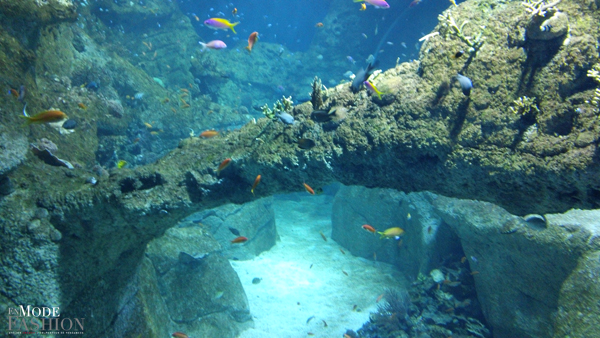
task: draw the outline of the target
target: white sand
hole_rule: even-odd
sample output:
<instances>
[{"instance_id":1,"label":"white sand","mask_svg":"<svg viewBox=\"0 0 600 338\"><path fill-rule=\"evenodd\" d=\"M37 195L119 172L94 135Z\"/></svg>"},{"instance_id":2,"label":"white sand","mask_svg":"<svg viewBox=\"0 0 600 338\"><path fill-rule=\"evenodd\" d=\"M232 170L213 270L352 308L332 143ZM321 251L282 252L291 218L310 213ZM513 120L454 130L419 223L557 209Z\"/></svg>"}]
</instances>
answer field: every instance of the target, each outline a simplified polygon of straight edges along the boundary
<instances>
[{"instance_id":1,"label":"white sand","mask_svg":"<svg viewBox=\"0 0 600 338\"><path fill-rule=\"evenodd\" d=\"M274 204L277 228L281 240L269 251L250 261L230 261L238 274L247 294L255 327L241 333L240 338L288 338L308 337L309 332L315 333L313 337L341 337L347 329L357 330L368 320L370 312L376 311L376 300L386 287L397 287L405 285L400 273L390 265L368 261L362 258L355 257L331 239L331 204L325 203L326 197L305 195L298 201L276 199ZM263 278L261 283L254 285L251 280L255 277ZM319 231L323 232L328 238L327 243L321 238ZM307 325L306 321L310 316L315 316ZM360 311L352 311L355 304ZM346 254L341 253L340 248L344 249ZM325 328L323 320L329 325ZM348 277L341 271L348 272Z\"/></svg>"}]
</instances>

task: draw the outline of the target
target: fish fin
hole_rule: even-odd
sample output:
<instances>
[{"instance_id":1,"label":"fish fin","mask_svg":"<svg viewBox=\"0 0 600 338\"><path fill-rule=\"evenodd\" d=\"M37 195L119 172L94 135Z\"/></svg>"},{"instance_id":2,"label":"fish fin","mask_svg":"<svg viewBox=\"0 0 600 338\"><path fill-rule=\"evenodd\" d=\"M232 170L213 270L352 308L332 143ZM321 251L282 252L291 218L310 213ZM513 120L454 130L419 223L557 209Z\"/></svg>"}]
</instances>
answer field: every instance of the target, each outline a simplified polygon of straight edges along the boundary
<instances>
[{"instance_id":1,"label":"fish fin","mask_svg":"<svg viewBox=\"0 0 600 338\"><path fill-rule=\"evenodd\" d=\"M352 1L356 3L360 2L364 2L366 0L354 0Z\"/></svg>"},{"instance_id":2,"label":"fish fin","mask_svg":"<svg viewBox=\"0 0 600 338\"><path fill-rule=\"evenodd\" d=\"M229 27L233 32L234 34L238 34L237 33L234 29L235 26L241 23L239 22L235 22L237 23L232 23Z\"/></svg>"},{"instance_id":3,"label":"fish fin","mask_svg":"<svg viewBox=\"0 0 600 338\"><path fill-rule=\"evenodd\" d=\"M26 121L20 126L24 127L28 126L33 123L33 122L30 117L26 116L22 116L20 115L18 116L25 119L28 121Z\"/></svg>"},{"instance_id":4,"label":"fish fin","mask_svg":"<svg viewBox=\"0 0 600 338\"><path fill-rule=\"evenodd\" d=\"M246 46L245 49L247 49L250 54L252 50L251 50L249 46Z\"/></svg>"},{"instance_id":5,"label":"fish fin","mask_svg":"<svg viewBox=\"0 0 600 338\"><path fill-rule=\"evenodd\" d=\"M201 52L202 51L204 51L207 47L206 48L206 43L200 42L199 42L202 46Z\"/></svg>"}]
</instances>

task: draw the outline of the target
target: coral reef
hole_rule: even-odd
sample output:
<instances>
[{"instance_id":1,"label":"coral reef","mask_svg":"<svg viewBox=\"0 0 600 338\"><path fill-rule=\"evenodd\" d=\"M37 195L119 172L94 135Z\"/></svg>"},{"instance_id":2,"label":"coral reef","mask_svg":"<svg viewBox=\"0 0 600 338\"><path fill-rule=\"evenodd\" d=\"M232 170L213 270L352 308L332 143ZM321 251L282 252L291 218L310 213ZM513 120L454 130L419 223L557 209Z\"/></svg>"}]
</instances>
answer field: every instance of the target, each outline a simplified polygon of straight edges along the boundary
<instances>
[{"instance_id":1,"label":"coral reef","mask_svg":"<svg viewBox=\"0 0 600 338\"><path fill-rule=\"evenodd\" d=\"M284 95L281 100L278 100L274 103L272 111L269 107L267 103L260 108L265 116L270 119L276 119L279 114L285 113L290 114L293 108L293 102L291 96L286 98Z\"/></svg>"},{"instance_id":2,"label":"coral reef","mask_svg":"<svg viewBox=\"0 0 600 338\"><path fill-rule=\"evenodd\" d=\"M316 110L320 109L323 104L323 86L320 79L319 78L315 76L315 77L312 84L311 101L313 109Z\"/></svg>"},{"instance_id":3,"label":"coral reef","mask_svg":"<svg viewBox=\"0 0 600 338\"><path fill-rule=\"evenodd\" d=\"M540 111L536 103L536 97L531 97L524 96L519 98L513 102L514 106L511 106L510 109L514 114L523 115L532 114L537 115Z\"/></svg>"}]
</instances>

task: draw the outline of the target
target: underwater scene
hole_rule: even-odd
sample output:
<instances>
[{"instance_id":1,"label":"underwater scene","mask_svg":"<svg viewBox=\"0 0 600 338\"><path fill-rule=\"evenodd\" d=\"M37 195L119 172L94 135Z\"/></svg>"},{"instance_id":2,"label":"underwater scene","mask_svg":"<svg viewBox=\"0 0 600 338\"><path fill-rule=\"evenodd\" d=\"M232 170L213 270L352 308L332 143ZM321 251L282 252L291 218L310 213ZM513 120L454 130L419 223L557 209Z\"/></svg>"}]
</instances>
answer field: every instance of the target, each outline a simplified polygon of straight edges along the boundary
<instances>
[{"instance_id":1,"label":"underwater scene","mask_svg":"<svg viewBox=\"0 0 600 338\"><path fill-rule=\"evenodd\" d=\"M0 205L0 337L189 338L600 338L600 0L0 0Z\"/></svg>"}]
</instances>

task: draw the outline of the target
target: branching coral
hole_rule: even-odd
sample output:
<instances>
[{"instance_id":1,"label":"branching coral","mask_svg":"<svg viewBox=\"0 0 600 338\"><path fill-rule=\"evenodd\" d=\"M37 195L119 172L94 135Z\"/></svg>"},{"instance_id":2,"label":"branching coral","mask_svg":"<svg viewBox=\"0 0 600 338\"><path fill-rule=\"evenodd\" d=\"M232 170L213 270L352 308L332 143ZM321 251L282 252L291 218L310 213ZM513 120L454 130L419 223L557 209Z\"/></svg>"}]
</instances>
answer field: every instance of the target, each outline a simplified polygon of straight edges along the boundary
<instances>
[{"instance_id":1,"label":"branching coral","mask_svg":"<svg viewBox=\"0 0 600 338\"><path fill-rule=\"evenodd\" d=\"M447 12L438 16L441 23L446 29L446 35L450 33L457 36L459 38L471 48L470 53L476 53L481 47L485 41L485 37L483 37L483 30L485 29L485 25L481 27L481 31L473 38L464 34L463 28L470 22L467 20L463 21L459 27L455 20L452 16L448 10Z\"/></svg>"},{"instance_id":2,"label":"branching coral","mask_svg":"<svg viewBox=\"0 0 600 338\"><path fill-rule=\"evenodd\" d=\"M587 76L592 78L593 79L600 85L600 63L598 63L593 66L591 70L588 70L587 75ZM595 106L596 111L597 111L600 105L600 87L599 87L595 89L595 91L594 96L590 102Z\"/></svg>"},{"instance_id":3,"label":"branching coral","mask_svg":"<svg viewBox=\"0 0 600 338\"><path fill-rule=\"evenodd\" d=\"M274 105L272 111L269 107L267 103L260 108L265 116L270 119L276 119L276 115L285 112L289 114L293 108L293 104L292 97L287 97L283 96L281 100L276 101Z\"/></svg>"},{"instance_id":4,"label":"branching coral","mask_svg":"<svg viewBox=\"0 0 600 338\"><path fill-rule=\"evenodd\" d=\"M321 80L317 77L315 75L312 85L311 101L314 110L318 110L322 105L323 104L322 93L323 88Z\"/></svg>"},{"instance_id":5,"label":"branching coral","mask_svg":"<svg viewBox=\"0 0 600 338\"><path fill-rule=\"evenodd\" d=\"M540 112L540 111L536 103L536 98L534 97L532 98L525 96L519 98L513 102L514 106L510 108L513 113L521 115L525 115L529 113L533 113L536 114Z\"/></svg>"},{"instance_id":6,"label":"branching coral","mask_svg":"<svg viewBox=\"0 0 600 338\"><path fill-rule=\"evenodd\" d=\"M545 16L548 10L551 9L557 5L561 2L561 0L557 0L547 4L545 0L537 1L536 1L527 0L521 3L521 4L527 8L525 9L533 15L531 16L535 16L537 15L541 16Z\"/></svg>"}]
</instances>

